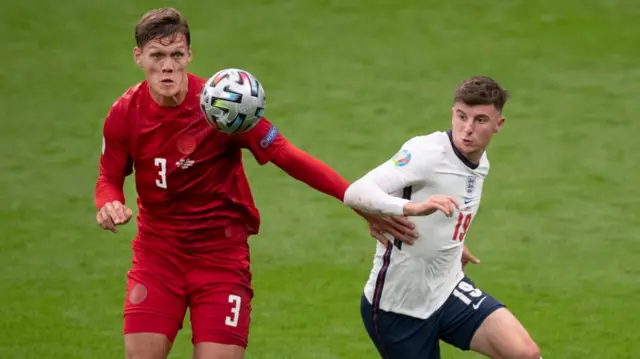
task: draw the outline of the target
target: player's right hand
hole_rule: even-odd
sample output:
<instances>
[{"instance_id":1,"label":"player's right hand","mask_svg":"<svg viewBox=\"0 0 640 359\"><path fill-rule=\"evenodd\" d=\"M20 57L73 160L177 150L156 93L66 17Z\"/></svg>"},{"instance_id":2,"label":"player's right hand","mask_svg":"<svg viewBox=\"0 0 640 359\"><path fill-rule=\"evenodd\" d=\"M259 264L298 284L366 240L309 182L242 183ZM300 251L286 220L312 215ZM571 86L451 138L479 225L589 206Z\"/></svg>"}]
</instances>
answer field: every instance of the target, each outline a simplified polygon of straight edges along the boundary
<instances>
[{"instance_id":1,"label":"player's right hand","mask_svg":"<svg viewBox=\"0 0 640 359\"><path fill-rule=\"evenodd\" d=\"M408 202L403 206L405 216L427 216L441 210L447 217L451 217L453 214L455 209L459 209L459 205L457 201L450 196L446 195L434 195L429 197L426 201L420 202Z\"/></svg>"},{"instance_id":2,"label":"player's right hand","mask_svg":"<svg viewBox=\"0 0 640 359\"><path fill-rule=\"evenodd\" d=\"M134 212L119 201L113 201L105 204L96 215L96 219L99 226L106 230L109 230L117 234L117 226L125 224L129 222Z\"/></svg>"}]
</instances>

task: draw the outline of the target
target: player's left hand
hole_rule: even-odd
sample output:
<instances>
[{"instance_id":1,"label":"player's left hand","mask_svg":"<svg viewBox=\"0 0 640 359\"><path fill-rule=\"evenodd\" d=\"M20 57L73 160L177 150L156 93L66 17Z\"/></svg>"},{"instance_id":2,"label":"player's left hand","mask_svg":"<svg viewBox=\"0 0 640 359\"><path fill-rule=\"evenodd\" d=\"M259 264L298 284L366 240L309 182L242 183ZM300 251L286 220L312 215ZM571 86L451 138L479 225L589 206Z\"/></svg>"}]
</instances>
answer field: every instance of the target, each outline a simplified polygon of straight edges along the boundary
<instances>
[{"instance_id":1,"label":"player's left hand","mask_svg":"<svg viewBox=\"0 0 640 359\"><path fill-rule=\"evenodd\" d=\"M385 232L403 242L411 245L418 236L418 234L415 230L415 226L407 217L399 216L387 216L368 213L358 211L358 214L362 216L368 222L370 230L370 235L386 246L389 241L384 235Z\"/></svg>"},{"instance_id":2,"label":"player's left hand","mask_svg":"<svg viewBox=\"0 0 640 359\"><path fill-rule=\"evenodd\" d=\"M473 255L469 250L466 244L465 244L463 248L462 260L462 268L464 269L467 264L470 263L475 264L479 264L480 260Z\"/></svg>"}]
</instances>

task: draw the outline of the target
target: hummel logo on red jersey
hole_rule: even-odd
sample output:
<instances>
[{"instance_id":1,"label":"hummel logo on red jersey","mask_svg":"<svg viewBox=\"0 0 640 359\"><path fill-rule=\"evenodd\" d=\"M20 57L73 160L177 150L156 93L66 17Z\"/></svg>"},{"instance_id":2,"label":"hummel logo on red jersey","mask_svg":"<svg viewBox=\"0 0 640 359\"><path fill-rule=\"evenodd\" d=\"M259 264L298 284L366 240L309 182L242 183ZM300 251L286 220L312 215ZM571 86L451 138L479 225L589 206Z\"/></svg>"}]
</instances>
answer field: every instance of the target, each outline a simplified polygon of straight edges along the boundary
<instances>
[{"instance_id":1,"label":"hummel logo on red jersey","mask_svg":"<svg viewBox=\"0 0 640 359\"><path fill-rule=\"evenodd\" d=\"M186 159L182 159L176 162L176 166L182 168L182 169L186 169L190 167L194 164L194 161L188 158L184 158Z\"/></svg>"}]
</instances>

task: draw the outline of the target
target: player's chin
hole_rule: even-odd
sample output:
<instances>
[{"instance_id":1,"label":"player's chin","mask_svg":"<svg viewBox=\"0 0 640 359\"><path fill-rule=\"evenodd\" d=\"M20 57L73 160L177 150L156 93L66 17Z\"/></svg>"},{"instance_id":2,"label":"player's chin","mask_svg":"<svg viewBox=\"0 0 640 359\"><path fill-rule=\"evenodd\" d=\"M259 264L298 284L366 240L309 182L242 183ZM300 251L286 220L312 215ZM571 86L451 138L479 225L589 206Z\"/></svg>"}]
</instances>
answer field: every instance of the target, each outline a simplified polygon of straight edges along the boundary
<instances>
[{"instance_id":1,"label":"player's chin","mask_svg":"<svg viewBox=\"0 0 640 359\"><path fill-rule=\"evenodd\" d=\"M460 141L462 142L458 144L458 149L465 153L474 151L475 149L474 143L466 141Z\"/></svg>"},{"instance_id":2,"label":"player's chin","mask_svg":"<svg viewBox=\"0 0 640 359\"><path fill-rule=\"evenodd\" d=\"M162 96L165 97L172 97L176 96L179 92L179 87L176 85L169 85L165 84L165 85L158 86L158 88L156 88L156 92Z\"/></svg>"}]
</instances>

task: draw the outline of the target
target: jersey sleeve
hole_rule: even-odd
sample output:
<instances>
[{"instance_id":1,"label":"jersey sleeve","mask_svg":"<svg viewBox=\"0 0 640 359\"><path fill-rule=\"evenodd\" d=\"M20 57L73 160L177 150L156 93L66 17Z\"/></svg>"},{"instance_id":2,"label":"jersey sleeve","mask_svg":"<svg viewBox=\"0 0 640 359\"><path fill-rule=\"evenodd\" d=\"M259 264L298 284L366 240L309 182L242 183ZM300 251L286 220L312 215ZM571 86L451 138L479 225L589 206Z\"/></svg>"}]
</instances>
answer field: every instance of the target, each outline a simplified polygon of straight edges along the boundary
<instances>
[{"instance_id":1,"label":"jersey sleeve","mask_svg":"<svg viewBox=\"0 0 640 359\"><path fill-rule=\"evenodd\" d=\"M367 212L378 213L390 215L403 215L403 207L409 200L390 195L399 191L406 187L416 185L424 185L429 179L435 167L440 159L441 153L436 146L431 145L424 137L415 137L405 143L399 151L390 159L371 171L349 186L345 194L344 203L349 206Z\"/></svg>"},{"instance_id":2,"label":"jersey sleeve","mask_svg":"<svg viewBox=\"0 0 640 359\"><path fill-rule=\"evenodd\" d=\"M298 148L288 141L279 152L272 158L271 162L291 176L296 179L321 192L343 201L345 192L350 183L344 179L333 169L325 163Z\"/></svg>"},{"instance_id":3,"label":"jersey sleeve","mask_svg":"<svg viewBox=\"0 0 640 359\"><path fill-rule=\"evenodd\" d=\"M237 136L237 140L242 148L248 149L252 153L256 160L261 166L272 160L284 146L287 142L286 138L280 134L277 128L269 121L263 117L252 129Z\"/></svg>"},{"instance_id":4,"label":"jersey sleeve","mask_svg":"<svg viewBox=\"0 0 640 359\"><path fill-rule=\"evenodd\" d=\"M133 172L133 162L128 149L128 129L126 125L126 114L120 102L116 102L110 110L104 122L103 128L102 149L99 166L99 174L95 191L95 205L99 210L105 204L109 202L118 201L125 203L123 188L125 177L129 175Z\"/></svg>"}]
</instances>

